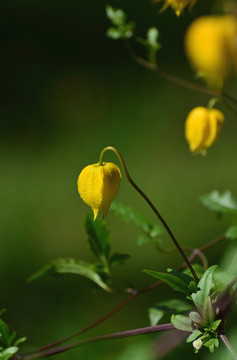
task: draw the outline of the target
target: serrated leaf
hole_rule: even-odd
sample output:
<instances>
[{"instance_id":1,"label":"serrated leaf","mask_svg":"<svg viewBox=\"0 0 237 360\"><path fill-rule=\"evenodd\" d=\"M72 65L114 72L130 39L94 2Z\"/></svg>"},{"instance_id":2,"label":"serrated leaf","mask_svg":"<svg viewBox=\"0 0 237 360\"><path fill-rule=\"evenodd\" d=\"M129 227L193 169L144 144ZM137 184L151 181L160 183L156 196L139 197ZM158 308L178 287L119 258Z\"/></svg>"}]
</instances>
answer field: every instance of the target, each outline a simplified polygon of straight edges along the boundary
<instances>
[{"instance_id":1,"label":"serrated leaf","mask_svg":"<svg viewBox=\"0 0 237 360\"><path fill-rule=\"evenodd\" d=\"M130 255L126 254L114 253L116 254L113 254L109 261L110 266L114 266L121 265L125 264L125 263L130 257Z\"/></svg>"},{"instance_id":2,"label":"serrated leaf","mask_svg":"<svg viewBox=\"0 0 237 360\"><path fill-rule=\"evenodd\" d=\"M92 251L97 258L99 260L103 262L104 257L107 259L109 255L110 249L110 238L109 233L104 223L98 219L94 221L91 215L87 215L85 219L85 223L84 224L86 231L87 235L87 239L90 245L90 247Z\"/></svg>"},{"instance_id":3,"label":"serrated leaf","mask_svg":"<svg viewBox=\"0 0 237 360\"><path fill-rule=\"evenodd\" d=\"M82 276L87 278L91 280L103 289L109 292L113 291L103 280L96 270L96 265L85 261L80 260L68 259L59 259L53 261L42 268L37 272L28 278L28 281L31 282L43 277L47 277L52 275L73 274Z\"/></svg>"},{"instance_id":4,"label":"serrated leaf","mask_svg":"<svg viewBox=\"0 0 237 360\"><path fill-rule=\"evenodd\" d=\"M189 289L185 282L181 279L178 277L168 273L164 273L148 270L143 270L145 273L162 281L173 288L174 289L186 295L189 295Z\"/></svg>"},{"instance_id":5,"label":"serrated leaf","mask_svg":"<svg viewBox=\"0 0 237 360\"><path fill-rule=\"evenodd\" d=\"M200 336L202 335L202 332L198 330L193 330L193 331L186 340L187 343L193 342L195 340Z\"/></svg>"},{"instance_id":6,"label":"serrated leaf","mask_svg":"<svg viewBox=\"0 0 237 360\"><path fill-rule=\"evenodd\" d=\"M202 196L201 195L200 201L201 199L202 204L210 209L210 210L215 211L222 214L237 214L237 202L235 198L232 195L230 191L226 191L222 194L221 195L218 191L214 191L210 193Z\"/></svg>"},{"instance_id":7,"label":"serrated leaf","mask_svg":"<svg viewBox=\"0 0 237 360\"><path fill-rule=\"evenodd\" d=\"M150 325L153 326L157 325L162 318L164 314L164 311L158 308L152 307L151 306L148 310L149 319L150 321Z\"/></svg>"},{"instance_id":8,"label":"serrated leaf","mask_svg":"<svg viewBox=\"0 0 237 360\"><path fill-rule=\"evenodd\" d=\"M151 230L151 226L148 220L139 212L133 208L125 204L114 201L111 205L110 210L111 210L125 221L128 223L132 223L137 226L139 226L145 233L149 233Z\"/></svg>"},{"instance_id":9,"label":"serrated leaf","mask_svg":"<svg viewBox=\"0 0 237 360\"><path fill-rule=\"evenodd\" d=\"M192 328L191 321L189 317L182 315L173 315L171 318L171 322L175 327L176 329L189 332L192 332L193 329Z\"/></svg>"},{"instance_id":10,"label":"serrated leaf","mask_svg":"<svg viewBox=\"0 0 237 360\"><path fill-rule=\"evenodd\" d=\"M229 227L226 233L226 237L232 240L236 240L237 238L237 225L232 225L234 226Z\"/></svg>"},{"instance_id":11,"label":"serrated leaf","mask_svg":"<svg viewBox=\"0 0 237 360\"><path fill-rule=\"evenodd\" d=\"M194 292L191 296L197 308L199 309L202 304L204 304L205 299L209 296L211 289L213 285L213 274L217 267L217 265L215 265L208 268L203 275L198 284L198 288L201 289L195 293Z\"/></svg>"}]
</instances>

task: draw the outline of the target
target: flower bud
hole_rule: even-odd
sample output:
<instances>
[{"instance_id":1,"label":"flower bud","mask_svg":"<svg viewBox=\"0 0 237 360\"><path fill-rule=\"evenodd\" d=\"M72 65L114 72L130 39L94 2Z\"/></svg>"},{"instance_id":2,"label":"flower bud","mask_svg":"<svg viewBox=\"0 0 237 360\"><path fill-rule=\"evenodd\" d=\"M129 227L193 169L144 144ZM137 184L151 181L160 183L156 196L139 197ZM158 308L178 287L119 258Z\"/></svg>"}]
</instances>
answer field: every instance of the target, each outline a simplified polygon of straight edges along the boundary
<instances>
[{"instance_id":1,"label":"flower bud","mask_svg":"<svg viewBox=\"0 0 237 360\"><path fill-rule=\"evenodd\" d=\"M121 178L121 174L120 169L116 165L112 163L108 163L104 162L102 165L96 164L89 165L82 170L78 178L77 185L79 194L83 201L92 208L94 215L94 220L96 219L98 214L99 210L102 210L103 216L106 216L112 202L118 192Z\"/></svg>"},{"instance_id":2,"label":"flower bud","mask_svg":"<svg viewBox=\"0 0 237 360\"><path fill-rule=\"evenodd\" d=\"M185 40L185 50L188 58L191 64L201 77L205 78L209 87L222 89L225 76L234 69L237 69L237 17L225 15L227 16L204 16L197 19L190 25L186 33Z\"/></svg>"},{"instance_id":3,"label":"flower bud","mask_svg":"<svg viewBox=\"0 0 237 360\"><path fill-rule=\"evenodd\" d=\"M194 349L198 351L199 350L200 350L203 344L203 342L201 338L196 339L198 340L193 341L193 345Z\"/></svg>"},{"instance_id":4,"label":"flower bud","mask_svg":"<svg viewBox=\"0 0 237 360\"><path fill-rule=\"evenodd\" d=\"M161 12L165 10L170 6L172 7L178 17L182 13L184 8L189 4L191 9L193 5L194 5L197 0L164 0L164 4L160 11ZM163 0L155 0L153 1L158 2L163 1Z\"/></svg>"},{"instance_id":5,"label":"flower bud","mask_svg":"<svg viewBox=\"0 0 237 360\"><path fill-rule=\"evenodd\" d=\"M204 154L207 148L211 146L214 143L218 136L224 121L224 116L222 112L216 109L208 109L204 107L196 107L189 113L185 123L185 136L189 144L190 150L193 152L199 152Z\"/></svg>"}]
</instances>

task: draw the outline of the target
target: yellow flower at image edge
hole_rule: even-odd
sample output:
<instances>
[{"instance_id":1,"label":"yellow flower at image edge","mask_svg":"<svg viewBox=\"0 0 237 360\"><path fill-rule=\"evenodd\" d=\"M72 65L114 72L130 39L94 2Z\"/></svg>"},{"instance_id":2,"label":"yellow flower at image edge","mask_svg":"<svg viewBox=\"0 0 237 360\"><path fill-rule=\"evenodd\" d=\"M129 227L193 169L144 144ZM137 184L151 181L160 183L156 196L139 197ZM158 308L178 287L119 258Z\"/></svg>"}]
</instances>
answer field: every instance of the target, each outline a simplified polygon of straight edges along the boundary
<instances>
[{"instance_id":1,"label":"yellow flower at image edge","mask_svg":"<svg viewBox=\"0 0 237 360\"><path fill-rule=\"evenodd\" d=\"M193 152L199 152L204 154L209 147L214 143L218 136L224 121L224 116L222 112L216 109L208 109L204 107L196 107L189 113L185 123L185 136L189 144L190 150Z\"/></svg>"},{"instance_id":2,"label":"yellow flower at image edge","mask_svg":"<svg viewBox=\"0 0 237 360\"><path fill-rule=\"evenodd\" d=\"M89 165L82 170L78 178L78 182L77 182L79 194L83 201L92 208L94 215L94 221L96 218L100 209L105 217L107 213L113 200L116 196L118 192L121 178L121 173L119 168L115 164L108 162L103 162L103 165L95 164Z\"/></svg>"},{"instance_id":3,"label":"yellow flower at image edge","mask_svg":"<svg viewBox=\"0 0 237 360\"><path fill-rule=\"evenodd\" d=\"M225 78L232 71L237 69L237 17L226 15L224 16L202 16L193 21L187 30L185 37L185 48L186 54L193 68L197 71L199 76L205 79L209 87L221 89Z\"/></svg>"},{"instance_id":4,"label":"yellow flower at image edge","mask_svg":"<svg viewBox=\"0 0 237 360\"><path fill-rule=\"evenodd\" d=\"M161 12L167 9L169 6L172 7L178 17L181 13L182 13L184 8L188 5L190 5L190 8L192 8L194 4L195 4L197 0L154 0L154 2L159 2L164 1L164 4L160 11Z\"/></svg>"}]
</instances>

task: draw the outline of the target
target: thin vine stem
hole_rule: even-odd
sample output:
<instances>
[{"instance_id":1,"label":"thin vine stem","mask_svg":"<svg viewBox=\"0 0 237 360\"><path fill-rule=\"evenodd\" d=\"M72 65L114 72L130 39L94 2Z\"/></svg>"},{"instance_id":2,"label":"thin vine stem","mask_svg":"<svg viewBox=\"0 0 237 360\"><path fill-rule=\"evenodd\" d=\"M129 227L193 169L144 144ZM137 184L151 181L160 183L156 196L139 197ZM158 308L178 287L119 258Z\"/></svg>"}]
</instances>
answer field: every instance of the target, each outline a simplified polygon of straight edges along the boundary
<instances>
[{"instance_id":1,"label":"thin vine stem","mask_svg":"<svg viewBox=\"0 0 237 360\"><path fill-rule=\"evenodd\" d=\"M117 149L112 146L107 146L109 147L104 148L101 153L100 155L99 164L102 166L104 153L109 150L113 151L117 156L124 170L125 174L127 178L130 183L140 195L141 195L151 208L162 224L166 230L174 244L183 258L191 272L196 282L200 281L199 280L198 277L196 273L184 252L175 237L167 223L164 219L160 213L151 201L147 196L133 180L130 175L128 171L124 161L121 155Z\"/></svg>"},{"instance_id":2,"label":"thin vine stem","mask_svg":"<svg viewBox=\"0 0 237 360\"><path fill-rule=\"evenodd\" d=\"M148 334L163 331L173 330L176 328L170 323L166 324L159 325L146 327L130 330L101 335L89 338L56 348L40 352L36 354L33 354L21 357L22 360L35 360L43 357L47 357L64 352L71 349L87 343L91 343L93 342L112 339L116 339L133 336Z\"/></svg>"},{"instance_id":3,"label":"thin vine stem","mask_svg":"<svg viewBox=\"0 0 237 360\"><path fill-rule=\"evenodd\" d=\"M225 334L221 334L220 337L222 341L225 345L228 350L232 356L234 360L237 360L237 355L235 351L231 345L226 335Z\"/></svg>"},{"instance_id":4,"label":"thin vine stem","mask_svg":"<svg viewBox=\"0 0 237 360\"><path fill-rule=\"evenodd\" d=\"M164 283L161 281L157 281L142 289L138 290L134 289L128 289L132 294L128 297L121 303L109 312L95 321L83 328L78 331L59 340L49 344L34 349L26 354L22 354L21 358L28 355L37 353L42 352L55 347L67 341L84 333L97 326L106 320L114 315L121 310L135 298L138 296L157 288ZM201 248L199 249L191 249L193 250L189 258L189 261L192 262L194 258L202 253L204 255L202 251L206 250L216 245L222 241L227 237L223 234L218 237L210 241ZM182 270L187 267L186 262L178 269ZM204 267L204 262L203 265Z\"/></svg>"},{"instance_id":5,"label":"thin vine stem","mask_svg":"<svg viewBox=\"0 0 237 360\"><path fill-rule=\"evenodd\" d=\"M203 93L208 95L217 97L223 100L223 101L228 108L237 115L237 111L230 105L237 106L237 100L228 94L215 89L208 88L199 84L194 83L181 78L165 71L159 67L154 63L152 63L137 55L133 50L129 41L130 40L125 40L125 46L129 55L130 55L135 62L144 67L156 73L163 78L164 78L170 82L183 87L196 91Z\"/></svg>"}]
</instances>

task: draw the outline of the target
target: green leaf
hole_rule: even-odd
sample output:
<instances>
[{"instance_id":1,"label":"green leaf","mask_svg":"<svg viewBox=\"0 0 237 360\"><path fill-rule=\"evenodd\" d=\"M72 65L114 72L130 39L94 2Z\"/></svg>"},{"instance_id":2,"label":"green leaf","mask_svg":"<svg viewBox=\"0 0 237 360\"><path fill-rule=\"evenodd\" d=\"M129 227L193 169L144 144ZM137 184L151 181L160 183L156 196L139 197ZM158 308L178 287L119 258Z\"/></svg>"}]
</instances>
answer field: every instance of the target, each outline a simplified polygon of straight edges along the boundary
<instances>
[{"instance_id":1,"label":"green leaf","mask_svg":"<svg viewBox=\"0 0 237 360\"><path fill-rule=\"evenodd\" d=\"M11 338L10 330L7 324L1 319L0 320L0 345L4 347L12 345L11 344L10 338Z\"/></svg>"},{"instance_id":2,"label":"green leaf","mask_svg":"<svg viewBox=\"0 0 237 360\"><path fill-rule=\"evenodd\" d=\"M107 5L105 9L106 11L107 18L114 24L112 25L118 26L122 26L124 25L126 21L126 17L127 17L125 12L121 9L116 9L111 6L112 5Z\"/></svg>"},{"instance_id":3,"label":"green leaf","mask_svg":"<svg viewBox=\"0 0 237 360\"><path fill-rule=\"evenodd\" d=\"M180 272L174 269L167 269L168 273L179 278L180 279L188 286L190 286L190 282L191 284L194 280L193 277L190 276L182 272Z\"/></svg>"},{"instance_id":4,"label":"green leaf","mask_svg":"<svg viewBox=\"0 0 237 360\"><path fill-rule=\"evenodd\" d=\"M109 261L110 266L114 266L121 265L125 264L125 263L130 257L130 255L126 254L114 253L116 254L113 254Z\"/></svg>"},{"instance_id":5,"label":"green leaf","mask_svg":"<svg viewBox=\"0 0 237 360\"><path fill-rule=\"evenodd\" d=\"M173 315L171 318L171 322L175 327L176 329L189 332L192 332L193 328L192 327L190 318L186 316L180 315Z\"/></svg>"},{"instance_id":6,"label":"green leaf","mask_svg":"<svg viewBox=\"0 0 237 360\"><path fill-rule=\"evenodd\" d=\"M192 264L192 266L194 270L198 277L199 278L201 278L204 272L203 266L197 263L193 263L195 264ZM183 272L183 273L188 275L192 277L193 276L189 268L186 268Z\"/></svg>"},{"instance_id":7,"label":"green leaf","mask_svg":"<svg viewBox=\"0 0 237 360\"><path fill-rule=\"evenodd\" d=\"M198 324L200 324L202 321L202 319L200 315L199 314L199 313L193 311L189 313L189 317L193 323Z\"/></svg>"},{"instance_id":8,"label":"green leaf","mask_svg":"<svg viewBox=\"0 0 237 360\"><path fill-rule=\"evenodd\" d=\"M157 278L170 286L174 289L186 295L190 295L190 293L189 289L187 285L183 280L178 277L168 273L164 273L148 270L142 270L149 275L154 277Z\"/></svg>"},{"instance_id":9,"label":"green leaf","mask_svg":"<svg viewBox=\"0 0 237 360\"><path fill-rule=\"evenodd\" d=\"M164 314L164 311L154 307L150 307L148 310L148 314L150 322L150 325L153 326L157 325L162 318Z\"/></svg>"},{"instance_id":10,"label":"green leaf","mask_svg":"<svg viewBox=\"0 0 237 360\"><path fill-rule=\"evenodd\" d=\"M47 277L51 275L75 274L85 277L91 280L99 286L106 291L111 292L112 290L103 280L101 274L98 274L96 265L85 261L80 260L68 259L59 259L53 261L42 268L37 272L28 278L28 282L34 281L40 278Z\"/></svg>"},{"instance_id":11,"label":"green leaf","mask_svg":"<svg viewBox=\"0 0 237 360\"><path fill-rule=\"evenodd\" d=\"M191 309L191 305L187 303L182 300L176 299L169 299L171 300L162 301L157 303L148 309L149 317L151 325L156 325L161 319L164 315L169 315L169 317L173 314L178 313L185 312Z\"/></svg>"},{"instance_id":12,"label":"green leaf","mask_svg":"<svg viewBox=\"0 0 237 360\"><path fill-rule=\"evenodd\" d=\"M198 330L193 330L193 331L186 340L187 343L193 342L195 340L201 335L202 335L202 332Z\"/></svg>"},{"instance_id":13,"label":"green leaf","mask_svg":"<svg viewBox=\"0 0 237 360\"><path fill-rule=\"evenodd\" d=\"M207 322L213 322L215 314L214 313L214 312L211 300L209 296L207 296L204 301L199 307L199 309L201 313L204 323Z\"/></svg>"},{"instance_id":14,"label":"green leaf","mask_svg":"<svg viewBox=\"0 0 237 360\"><path fill-rule=\"evenodd\" d=\"M237 238L237 225L234 225L228 228L226 233L226 237L232 240L236 240Z\"/></svg>"},{"instance_id":15,"label":"green leaf","mask_svg":"<svg viewBox=\"0 0 237 360\"><path fill-rule=\"evenodd\" d=\"M203 275L198 284L198 286L200 290L195 293L194 292L191 296L194 302L194 303L198 309L204 304L205 300L209 295L212 287L213 287L213 274L217 267L217 265L215 265L208 268Z\"/></svg>"},{"instance_id":16,"label":"green leaf","mask_svg":"<svg viewBox=\"0 0 237 360\"><path fill-rule=\"evenodd\" d=\"M210 193L205 195L203 195L200 199L201 203L205 206L209 208L210 210L215 211L222 214L233 214L237 215L237 201L232 195L230 191L226 191L222 194L221 195L218 191L214 191Z\"/></svg>"},{"instance_id":17,"label":"green leaf","mask_svg":"<svg viewBox=\"0 0 237 360\"><path fill-rule=\"evenodd\" d=\"M0 359L3 360L7 360L11 358L14 354L16 354L19 349L17 348L19 347L14 346L13 347L9 347L6 349L0 352Z\"/></svg>"},{"instance_id":18,"label":"green leaf","mask_svg":"<svg viewBox=\"0 0 237 360\"><path fill-rule=\"evenodd\" d=\"M213 321L212 327L212 331L213 329L215 331L218 327L220 324L222 320L220 318L218 321L217 319L214 323Z\"/></svg>"},{"instance_id":19,"label":"green leaf","mask_svg":"<svg viewBox=\"0 0 237 360\"><path fill-rule=\"evenodd\" d=\"M110 210L112 210L117 216L121 217L124 221L128 223L132 223L137 226L138 226L146 233L150 233L151 229L151 225L147 219L139 212L133 208L125 204L114 201L111 205Z\"/></svg>"},{"instance_id":20,"label":"green leaf","mask_svg":"<svg viewBox=\"0 0 237 360\"><path fill-rule=\"evenodd\" d=\"M91 215L87 215L85 219L85 223L84 224L87 234L87 239L90 245L91 250L97 258L99 260L103 263L104 263L104 258L108 259L109 254L110 250L110 240L109 233L104 223L98 219L94 222Z\"/></svg>"}]
</instances>

